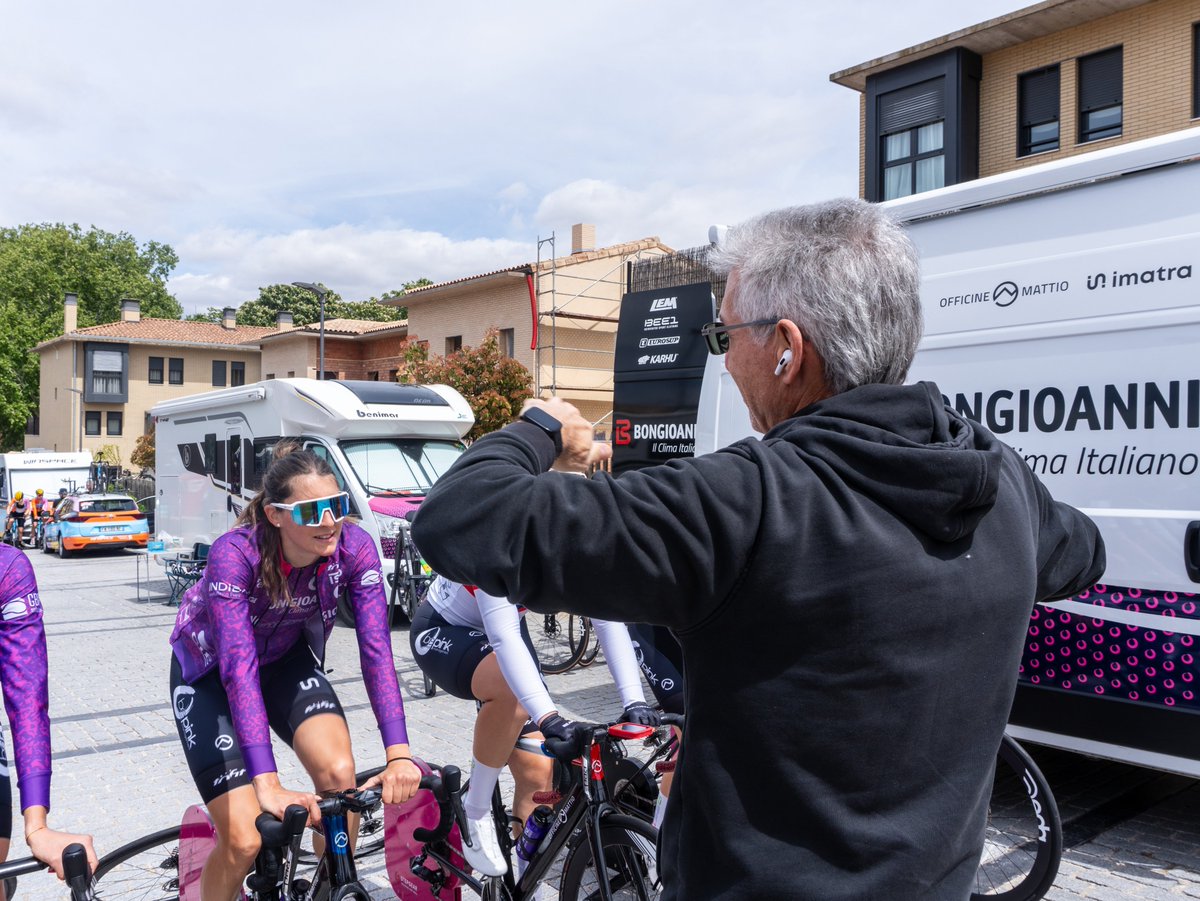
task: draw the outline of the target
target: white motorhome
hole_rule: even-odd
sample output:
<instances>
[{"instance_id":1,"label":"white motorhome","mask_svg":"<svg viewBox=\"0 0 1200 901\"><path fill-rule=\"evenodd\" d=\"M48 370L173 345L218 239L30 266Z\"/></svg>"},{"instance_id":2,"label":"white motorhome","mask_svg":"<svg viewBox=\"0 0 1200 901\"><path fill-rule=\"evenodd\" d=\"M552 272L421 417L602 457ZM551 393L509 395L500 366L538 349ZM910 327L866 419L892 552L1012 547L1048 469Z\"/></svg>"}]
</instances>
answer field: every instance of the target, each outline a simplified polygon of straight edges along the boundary
<instances>
[{"instance_id":1,"label":"white motorhome","mask_svg":"<svg viewBox=\"0 0 1200 901\"><path fill-rule=\"evenodd\" d=\"M1098 601L1090 594L1038 607L1031 624L1010 730L1018 738L1200 777L1200 588L1200 204L1200 128L912 196L885 205L906 224L921 254L925 334L909 379L935 381L952 407L986 425L1018 451L1056 497L1083 509L1097 522L1107 543L1106 595ZM718 448L751 432L737 391L715 357L707 372L697 427L697 453Z\"/></svg>"},{"instance_id":2,"label":"white motorhome","mask_svg":"<svg viewBox=\"0 0 1200 901\"><path fill-rule=\"evenodd\" d=\"M373 534L383 559L392 559L404 515L416 507L430 486L463 452L462 439L475 422L465 398L446 385L423 386L371 381L322 381L298 378L272 380L165 401L150 410L156 421L156 531L188 548L195 542L209 543L233 526L238 515L259 489L275 444L282 438L293 438L329 462L338 482L352 497L351 519Z\"/></svg>"},{"instance_id":3,"label":"white motorhome","mask_svg":"<svg viewBox=\"0 0 1200 901\"><path fill-rule=\"evenodd\" d=\"M32 498L37 489L42 489L47 497L57 502L59 490L64 488L71 492L85 489L89 482L92 454L86 451L74 452L60 452L44 450L25 451L0 454L0 495L6 500L11 499L17 490L23 492L26 497Z\"/></svg>"}]
</instances>

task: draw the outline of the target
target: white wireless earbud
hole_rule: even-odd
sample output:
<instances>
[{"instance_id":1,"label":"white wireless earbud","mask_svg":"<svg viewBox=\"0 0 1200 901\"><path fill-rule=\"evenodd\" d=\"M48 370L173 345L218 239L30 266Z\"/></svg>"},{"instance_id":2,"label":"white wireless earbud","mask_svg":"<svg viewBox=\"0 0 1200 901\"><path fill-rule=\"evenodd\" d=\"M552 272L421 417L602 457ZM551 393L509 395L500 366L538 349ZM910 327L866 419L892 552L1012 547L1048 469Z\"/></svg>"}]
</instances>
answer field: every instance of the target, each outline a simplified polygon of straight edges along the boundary
<instances>
[{"instance_id":1,"label":"white wireless earbud","mask_svg":"<svg viewBox=\"0 0 1200 901\"><path fill-rule=\"evenodd\" d=\"M777 366L774 371L774 376L780 376L786 367L791 361L793 357L793 353L790 348L784 350Z\"/></svg>"}]
</instances>

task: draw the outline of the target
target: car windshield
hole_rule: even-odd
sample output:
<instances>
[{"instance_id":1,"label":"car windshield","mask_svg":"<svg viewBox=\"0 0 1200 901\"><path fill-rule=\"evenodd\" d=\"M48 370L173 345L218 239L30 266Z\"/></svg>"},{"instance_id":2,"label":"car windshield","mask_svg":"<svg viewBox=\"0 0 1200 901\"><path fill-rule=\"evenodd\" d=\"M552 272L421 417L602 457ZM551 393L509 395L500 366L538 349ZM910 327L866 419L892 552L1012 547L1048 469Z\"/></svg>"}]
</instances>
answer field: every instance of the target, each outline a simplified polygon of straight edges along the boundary
<instances>
[{"instance_id":1,"label":"car windshield","mask_svg":"<svg viewBox=\"0 0 1200 901\"><path fill-rule=\"evenodd\" d=\"M442 440L414 439L363 439L340 442L340 447L360 480L370 495L424 495L432 485L457 459L464 449L460 443Z\"/></svg>"},{"instance_id":2,"label":"car windshield","mask_svg":"<svg viewBox=\"0 0 1200 901\"><path fill-rule=\"evenodd\" d=\"M136 501L130 498L103 498L92 500L81 500L79 506L80 512L116 512L137 511Z\"/></svg>"}]
</instances>

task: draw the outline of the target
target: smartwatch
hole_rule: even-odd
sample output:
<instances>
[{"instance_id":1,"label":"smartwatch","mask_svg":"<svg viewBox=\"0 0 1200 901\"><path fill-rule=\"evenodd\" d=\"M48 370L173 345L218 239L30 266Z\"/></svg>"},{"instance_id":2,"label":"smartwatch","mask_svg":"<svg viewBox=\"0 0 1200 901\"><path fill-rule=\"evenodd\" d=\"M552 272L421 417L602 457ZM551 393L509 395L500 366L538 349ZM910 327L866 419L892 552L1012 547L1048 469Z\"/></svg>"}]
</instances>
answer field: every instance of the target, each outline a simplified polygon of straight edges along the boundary
<instances>
[{"instance_id":1,"label":"smartwatch","mask_svg":"<svg viewBox=\"0 0 1200 901\"><path fill-rule=\"evenodd\" d=\"M563 452L563 444L561 432L561 422L541 408L537 407L530 407L521 414L519 418L524 421L536 426L550 436L554 443L556 457Z\"/></svg>"}]
</instances>

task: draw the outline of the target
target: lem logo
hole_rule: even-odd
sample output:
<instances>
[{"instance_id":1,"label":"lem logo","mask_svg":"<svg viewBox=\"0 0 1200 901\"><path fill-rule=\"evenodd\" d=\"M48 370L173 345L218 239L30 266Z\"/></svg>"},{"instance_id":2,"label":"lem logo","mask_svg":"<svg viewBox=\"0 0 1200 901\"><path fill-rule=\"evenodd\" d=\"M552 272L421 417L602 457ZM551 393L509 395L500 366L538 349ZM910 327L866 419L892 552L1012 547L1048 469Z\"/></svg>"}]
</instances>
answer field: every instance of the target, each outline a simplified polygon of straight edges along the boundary
<instances>
[{"instance_id":1,"label":"lem logo","mask_svg":"<svg viewBox=\"0 0 1200 901\"><path fill-rule=\"evenodd\" d=\"M993 298L996 306L1002 307L1006 307L1012 304L1017 299L1018 293L1018 287L1013 281L1005 281L998 284L993 290Z\"/></svg>"}]
</instances>

